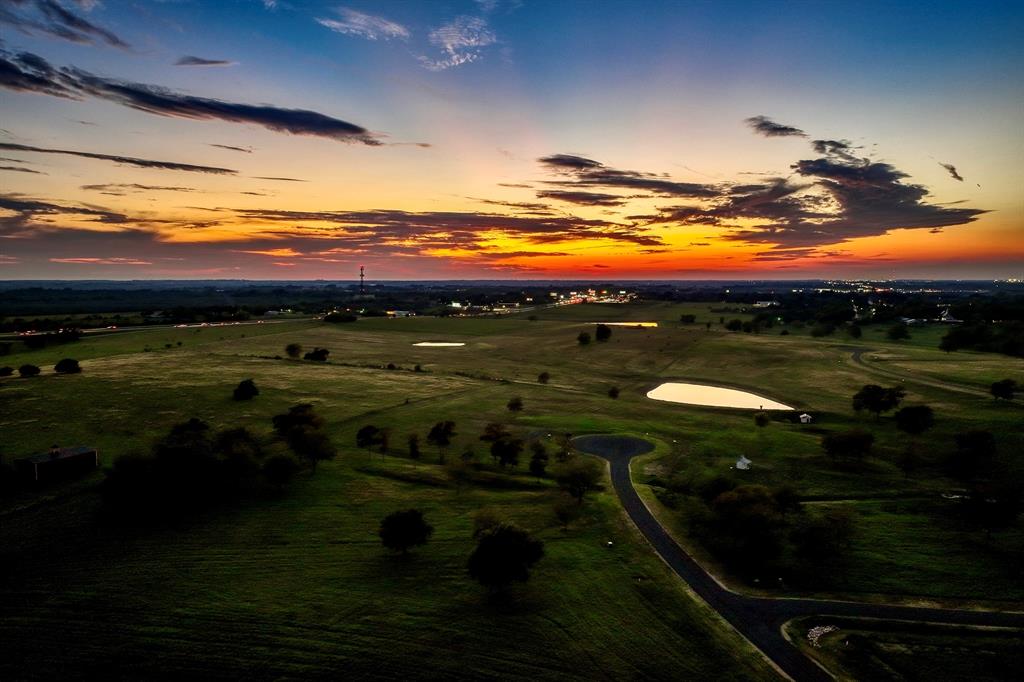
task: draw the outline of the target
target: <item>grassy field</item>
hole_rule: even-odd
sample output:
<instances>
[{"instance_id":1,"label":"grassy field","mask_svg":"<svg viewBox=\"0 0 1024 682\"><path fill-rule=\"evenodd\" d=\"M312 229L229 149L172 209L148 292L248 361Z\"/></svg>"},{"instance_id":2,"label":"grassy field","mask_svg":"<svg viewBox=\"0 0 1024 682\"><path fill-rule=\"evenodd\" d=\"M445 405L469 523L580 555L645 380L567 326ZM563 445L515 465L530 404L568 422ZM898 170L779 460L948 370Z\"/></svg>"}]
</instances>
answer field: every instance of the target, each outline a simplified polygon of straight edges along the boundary
<instances>
[{"instance_id":1,"label":"grassy field","mask_svg":"<svg viewBox=\"0 0 1024 682\"><path fill-rule=\"evenodd\" d=\"M857 536L847 572L835 576L830 593L1011 603L1024 601L1019 566L1024 534L1020 524L987 537L947 514L941 494L956 486L937 466L955 431L990 428L1005 452L1024 451L1020 406L944 389L942 381L981 387L989 376L1024 378L1024 360L973 353L952 354L879 340L724 332L707 304L568 305L497 318L366 319L340 326L309 322L124 332L0 358L0 364L44 366L41 377L0 379L0 452L6 459L44 450L53 443L96 445L106 465L122 454L145 450L172 425L195 415L217 427L244 426L266 434L272 416L301 401L315 404L342 453L311 477L302 477L281 499L259 500L177 527L140 535L93 524L98 475L70 486L22 493L0 503L0 560L4 564L2 636L21 652L8 666L45 660L46 677L87 676L80 661L113 659L128 677L172 669L196 676L288 679L344 669L356 677L523 677L752 679L773 677L769 670L704 608L695 604L637 536L609 493L588 502L585 518L563 533L552 515L553 485L518 472L457 489L430 446L418 464L403 457L405 433L421 434L441 418L458 423L452 454L471 448L485 461L478 435L488 421L503 421L521 435L631 433L654 439L659 449L645 460L640 476L728 472L740 454L756 462L743 480L769 484L791 483L814 505L845 505L857 511ZM543 538L547 553L533 578L508 605L490 603L465 574L473 511L493 506ZM889 383L871 371L872 362L906 374L907 403L927 403L937 411L937 427L920 439L925 465L908 480L893 463L907 442L890 420L852 415L849 396L864 383ZM751 389L815 414L811 427L775 421L759 433L748 412L678 406L646 399L645 392L670 379L698 380ZM432 542L404 562L384 554L374 533L382 515L411 505L423 509L437 530ZM838 469L820 454L820 431L854 425L876 433L877 455L856 471ZM371 457L353 447L355 430L367 424L390 428L397 457ZM574 339L588 321L660 321L658 329L615 328L608 343L579 347ZM280 359L290 342L332 350L326 364ZM250 403L230 400L235 384L253 378L262 394ZM50 368L62 356L81 360L83 374L57 377ZM866 358L867 368L850 360L853 346L906 358L898 361ZM455 349L414 347L427 339L465 342ZM504 406L512 396L522 396L526 410L514 416ZM698 315L694 326L677 323L682 313ZM622 389L617 401L606 395L612 385ZM536 381L542 371L552 374L547 386ZM685 535L685 518L671 520Z\"/></svg>"},{"instance_id":2,"label":"grassy field","mask_svg":"<svg viewBox=\"0 0 1024 682\"><path fill-rule=\"evenodd\" d=\"M801 619L787 625L787 634L808 654L815 658L836 675L838 680L900 680L928 682L935 680L973 682L1015 679L1024 663L1024 636L1018 631L989 628L975 628L831 618L827 619ZM839 628L819 638L819 647L812 647L807 640L807 631L816 626Z\"/></svg>"}]
</instances>

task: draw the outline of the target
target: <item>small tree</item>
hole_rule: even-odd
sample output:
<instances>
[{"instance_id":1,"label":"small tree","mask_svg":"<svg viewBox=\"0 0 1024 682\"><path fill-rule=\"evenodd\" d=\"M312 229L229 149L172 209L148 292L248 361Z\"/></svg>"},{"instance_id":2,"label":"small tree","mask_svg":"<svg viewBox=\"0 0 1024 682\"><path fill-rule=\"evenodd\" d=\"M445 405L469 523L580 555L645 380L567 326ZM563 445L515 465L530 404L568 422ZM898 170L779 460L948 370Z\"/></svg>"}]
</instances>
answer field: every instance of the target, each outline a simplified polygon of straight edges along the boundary
<instances>
[{"instance_id":1,"label":"small tree","mask_svg":"<svg viewBox=\"0 0 1024 682\"><path fill-rule=\"evenodd\" d=\"M255 396L259 395L259 390L252 379L247 379L240 382L233 392L233 399L237 401L251 400Z\"/></svg>"},{"instance_id":2,"label":"small tree","mask_svg":"<svg viewBox=\"0 0 1024 682\"><path fill-rule=\"evenodd\" d=\"M764 454L766 450L765 433L765 428L771 423L771 417L767 412L759 411L754 414L754 422L757 429L761 452Z\"/></svg>"},{"instance_id":3,"label":"small tree","mask_svg":"<svg viewBox=\"0 0 1024 682\"><path fill-rule=\"evenodd\" d=\"M581 505L587 492L598 489L602 476L602 469L596 461L588 458L574 458L558 468L555 474L555 479L560 488L572 496Z\"/></svg>"},{"instance_id":4,"label":"small tree","mask_svg":"<svg viewBox=\"0 0 1024 682\"><path fill-rule=\"evenodd\" d=\"M893 415L896 422L897 428L911 436L916 436L931 428L934 424L934 412L928 405L917 405L904 407L899 410Z\"/></svg>"},{"instance_id":5,"label":"small tree","mask_svg":"<svg viewBox=\"0 0 1024 682\"><path fill-rule=\"evenodd\" d=\"M521 397L516 396L509 400L506 407L511 412L515 414L523 410L524 405L523 401Z\"/></svg>"},{"instance_id":6,"label":"small tree","mask_svg":"<svg viewBox=\"0 0 1024 682\"><path fill-rule=\"evenodd\" d=\"M356 438L356 443L357 447L364 448L369 454L373 447L381 443L381 429L372 425L367 425L362 427L357 431Z\"/></svg>"},{"instance_id":7,"label":"small tree","mask_svg":"<svg viewBox=\"0 0 1024 682\"><path fill-rule=\"evenodd\" d=\"M274 416L272 420L275 431L282 436L287 436L288 432L296 428L305 428L320 429L324 424L323 418L315 412L314 405L307 403L292 406L287 413Z\"/></svg>"},{"instance_id":8,"label":"small tree","mask_svg":"<svg viewBox=\"0 0 1024 682\"><path fill-rule=\"evenodd\" d=\"M41 371L39 367L31 364L24 364L18 368L18 372L21 377L34 377L39 375Z\"/></svg>"},{"instance_id":9,"label":"small tree","mask_svg":"<svg viewBox=\"0 0 1024 682\"><path fill-rule=\"evenodd\" d=\"M545 475L549 457L546 448L542 442L536 440L530 443L531 457L529 464L529 469L530 473L539 478Z\"/></svg>"},{"instance_id":10,"label":"small tree","mask_svg":"<svg viewBox=\"0 0 1024 682\"><path fill-rule=\"evenodd\" d=\"M877 420L881 413L896 409L905 396L905 390L900 387L883 388L877 385L866 385L853 396L852 405L856 413L864 410L875 413Z\"/></svg>"},{"instance_id":11,"label":"small tree","mask_svg":"<svg viewBox=\"0 0 1024 682\"><path fill-rule=\"evenodd\" d=\"M581 332L577 337L577 341L580 346L585 346L590 344L591 340L591 335L587 332Z\"/></svg>"},{"instance_id":12,"label":"small tree","mask_svg":"<svg viewBox=\"0 0 1024 682\"><path fill-rule=\"evenodd\" d=\"M1004 400L1009 401L1013 400L1017 391L1020 390L1015 380L1008 378L991 383L990 392L996 400Z\"/></svg>"},{"instance_id":13,"label":"small tree","mask_svg":"<svg viewBox=\"0 0 1024 682\"><path fill-rule=\"evenodd\" d=\"M308 461L314 472L319 462L332 459L336 456L337 452L336 448L328 435L317 429L300 427L290 431L287 437L289 446L295 454Z\"/></svg>"},{"instance_id":14,"label":"small tree","mask_svg":"<svg viewBox=\"0 0 1024 682\"><path fill-rule=\"evenodd\" d=\"M14 368L8 366L0 367L0 377L7 377L11 376L14 372Z\"/></svg>"},{"instance_id":15,"label":"small tree","mask_svg":"<svg viewBox=\"0 0 1024 682\"><path fill-rule=\"evenodd\" d=\"M303 349L301 345L297 343L290 343L285 346L285 351L288 357L295 359L300 357Z\"/></svg>"},{"instance_id":16,"label":"small tree","mask_svg":"<svg viewBox=\"0 0 1024 682\"><path fill-rule=\"evenodd\" d=\"M891 340L896 341L909 339L910 335L908 327L905 323L898 323L888 328L887 333L887 337Z\"/></svg>"},{"instance_id":17,"label":"small tree","mask_svg":"<svg viewBox=\"0 0 1024 682\"><path fill-rule=\"evenodd\" d=\"M595 332L595 337L598 342L607 342L610 338L612 334L612 331L610 326L603 324L597 324Z\"/></svg>"},{"instance_id":18,"label":"small tree","mask_svg":"<svg viewBox=\"0 0 1024 682\"><path fill-rule=\"evenodd\" d=\"M77 360L69 358L64 358L57 362L54 368L54 371L59 374L72 374L81 373L81 368Z\"/></svg>"},{"instance_id":19,"label":"small tree","mask_svg":"<svg viewBox=\"0 0 1024 682\"><path fill-rule=\"evenodd\" d=\"M444 463L446 452L455 434L455 423L452 421L442 421L435 424L431 429L427 437L427 441L437 447L439 452L439 462Z\"/></svg>"},{"instance_id":20,"label":"small tree","mask_svg":"<svg viewBox=\"0 0 1024 682\"><path fill-rule=\"evenodd\" d=\"M469 557L467 568L470 576L489 589L500 590L515 582L526 582L529 577L529 571L544 555L543 542L532 538L526 531L511 524L502 524L488 530L480 535L477 546Z\"/></svg>"},{"instance_id":21,"label":"small tree","mask_svg":"<svg viewBox=\"0 0 1024 682\"><path fill-rule=\"evenodd\" d=\"M432 534L434 529L425 519L421 511L414 509L392 512L382 520L378 533L384 546L389 549L407 554L410 548L426 544Z\"/></svg>"},{"instance_id":22,"label":"small tree","mask_svg":"<svg viewBox=\"0 0 1024 682\"><path fill-rule=\"evenodd\" d=\"M409 434L408 439L408 452L411 459L417 460L421 458L421 453L419 443L419 438L418 434Z\"/></svg>"},{"instance_id":23,"label":"small tree","mask_svg":"<svg viewBox=\"0 0 1024 682\"><path fill-rule=\"evenodd\" d=\"M299 463L292 457L284 453L272 455L264 460L262 468L263 475L267 482L279 492L288 484L297 472L299 468Z\"/></svg>"},{"instance_id":24,"label":"small tree","mask_svg":"<svg viewBox=\"0 0 1024 682\"><path fill-rule=\"evenodd\" d=\"M314 350L308 352L302 357L306 360L321 362L326 362L330 352L328 349L322 348L314 348Z\"/></svg>"},{"instance_id":25,"label":"small tree","mask_svg":"<svg viewBox=\"0 0 1024 682\"><path fill-rule=\"evenodd\" d=\"M616 399L620 396L620 390L617 386L613 386L609 388L607 393L610 398Z\"/></svg>"},{"instance_id":26,"label":"small tree","mask_svg":"<svg viewBox=\"0 0 1024 682\"><path fill-rule=\"evenodd\" d=\"M862 459L869 454L874 440L873 434L857 429L841 432L828 434L822 438L821 444L824 451L831 457L839 459Z\"/></svg>"},{"instance_id":27,"label":"small tree","mask_svg":"<svg viewBox=\"0 0 1024 682\"><path fill-rule=\"evenodd\" d=\"M550 375L546 370L538 375L538 382L542 384L548 384L550 379Z\"/></svg>"}]
</instances>

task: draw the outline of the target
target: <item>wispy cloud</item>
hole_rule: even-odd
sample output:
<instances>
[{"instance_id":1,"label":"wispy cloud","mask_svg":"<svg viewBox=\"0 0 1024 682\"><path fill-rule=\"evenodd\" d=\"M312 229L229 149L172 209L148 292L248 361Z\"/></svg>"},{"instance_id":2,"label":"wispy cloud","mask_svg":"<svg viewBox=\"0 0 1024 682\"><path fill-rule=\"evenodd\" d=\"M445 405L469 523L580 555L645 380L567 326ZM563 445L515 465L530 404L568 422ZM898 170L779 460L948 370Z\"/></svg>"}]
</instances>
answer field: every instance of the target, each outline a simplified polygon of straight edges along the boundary
<instances>
[{"instance_id":1,"label":"wispy cloud","mask_svg":"<svg viewBox=\"0 0 1024 682\"><path fill-rule=\"evenodd\" d=\"M0 171L15 172L19 172L31 174L41 174L46 175L43 172L27 168L22 167L12 166L0 165Z\"/></svg>"},{"instance_id":2,"label":"wispy cloud","mask_svg":"<svg viewBox=\"0 0 1024 682\"><path fill-rule=\"evenodd\" d=\"M174 162L138 158L81 151L46 148L9 143L0 143L0 149L11 151L15 151L35 153L67 155L91 159L108 161L123 165L128 165L137 167L224 175L236 175L237 171L231 169Z\"/></svg>"},{"instance_id":3,"label":"wispy cloud","mask_svg":"<svg viewBox=\"0 0 1024 682\"><path fill-rule=\"evenodd\" d=\"M186 55L179 58L175 63L176 66L222 67L238 65L235 61L219 59L209 59L190 55Z\"/></svg>"},{"instance_id":4,"label":"wispy cloud","mask_svg":"<svg viewBox=\"0 0 1024 682\"><path fill-rule=\"evenodd\" d=\"M254 150L252 147L242 147L222 144L216 143L209 143L209 146L237 152L246 153L252 154Z\"/></svg>"},{"instance_id":5,"label":"wispy cloud","mask_svg":"<svg viewBox=\"0 0 1024 682\"><path fill-rule=\"evenodd\" d=\"M617 169L585 157L568 154L556 154L538 159L539 163L549 170L564 176L564 180L550 181L546 184L576 189L583 188L618 188L644 191L663 196L702 198L710 198L718 196L722 190L713 185L675 181L666 176L653 173Z\"/></svg>"},{"instance_id":6,"label":"wispy cloud","mask_svg":"<svg viewBox=\"0 0 1024 682\"><path fill-rule=\"evenodd\" d=\"M385 18L357 11L349 8L339 7L335 11L339 18L317 18L316 21L323 26L341 34L365 38L371 40L407 39L411 36L409 31L405 26Z\"/></svg>"},{"instance_id":7,"label":"wispy cloud","mask_svg":"<svg viewBox=\"0 0 1024 682\"><path fill-rule=\"evenodd\" d=\"M956 168L953 164L939 162L939 165L943 167L950 175L954 179L958 181L963 182L964 178L959 174Z\"/></svg>"},{"instance_id":8,"label":"wispy cloud","mask_svg":"<svg viewBox=\"0 0 1024 682\"><path fill-rule=\"evenodd\" d=\"M157 86L107 79L73 67L56 68L37 55L25 52L15 53L0 49L0 87L73 99L91 96L159 116L200 120L214 120L253 124L278 132L326 138L338 141L377 146L384 144L377 135L360 126L315 111L236 103L210 98L197 97Z\"/></svg>"},{"instance_id":9,"label":"wispy cloud","mask_svg":"<svg viewBox=\"0 0 1024 682\"><path fill-rule=\"evenodd\" d=\"M130 45L111 31L95 24L67 9L55 0L6 0L0 4L0 23L5 23L26 34L43 35L82 44L93 44L102 43L122 49L129 49ZM95 3L78 3L90 10Z\"/></svg>"},{"instance_id":10,"label":"wispy cloud","mask_svg":"<svg viewBox=\"0 0 1024 682\"><path fill-rule=\"evenodd\" d=\"M424 56L419 58L424 67L430 70L439 71L475 61L481 57L485 48L497 42L497 38L485 19L480 17L460 16L430 32L429 37L430 43L441 50L442 54L439 58Z\"/></svg>"}]
</instances>

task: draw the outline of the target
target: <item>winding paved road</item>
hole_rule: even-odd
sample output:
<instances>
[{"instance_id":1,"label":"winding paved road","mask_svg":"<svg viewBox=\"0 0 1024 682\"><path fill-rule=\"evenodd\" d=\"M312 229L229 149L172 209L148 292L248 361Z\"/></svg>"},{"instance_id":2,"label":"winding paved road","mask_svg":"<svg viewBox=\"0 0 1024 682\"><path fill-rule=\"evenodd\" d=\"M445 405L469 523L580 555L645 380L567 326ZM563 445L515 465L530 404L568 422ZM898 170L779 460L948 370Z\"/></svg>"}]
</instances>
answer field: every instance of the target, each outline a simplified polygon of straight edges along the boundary
<instances>
[{"instance_id":1,"label":"winding paved road","mask_svg":"<svg viewBox=\"0 0 1024 682\"><path fill-rule=\"evenodd\" d=\"M791 619L804 616L839 616L969 625L1024 628L1024 613L958 610L824 600L749 597L729 590L720 584L675 541L642 501L632 482L629 464L632 458L651 450L636 447L639 439L623 437L581 437L575 441L578 449L601 457L609 461L613 486L628 516L670 568L682 578L696 594L714 609L787 675L798 682L831 680L832 676L783 638L782 625Z\"/></svg>"}]
</instances>

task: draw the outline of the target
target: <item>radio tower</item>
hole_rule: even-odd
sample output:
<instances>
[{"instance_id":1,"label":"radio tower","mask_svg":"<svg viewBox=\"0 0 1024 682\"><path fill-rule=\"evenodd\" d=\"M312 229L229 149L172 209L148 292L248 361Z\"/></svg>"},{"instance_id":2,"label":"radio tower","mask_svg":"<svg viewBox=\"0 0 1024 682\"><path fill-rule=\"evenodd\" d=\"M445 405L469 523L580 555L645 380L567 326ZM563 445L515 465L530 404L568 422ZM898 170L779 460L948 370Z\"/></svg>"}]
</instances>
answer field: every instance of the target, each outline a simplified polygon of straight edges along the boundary
<instances>
[{"instance_id":1,"label":"radio tower","mask_svg":"<svg viewBox=\"0 0 1024 682\"><path fill-rule=\"evenodd\" d=\"M364 266L360 266L360 281L359 290L361 296L365 293L364 283L365 277L365 270Z\"/></svg>"}]
</instances>

